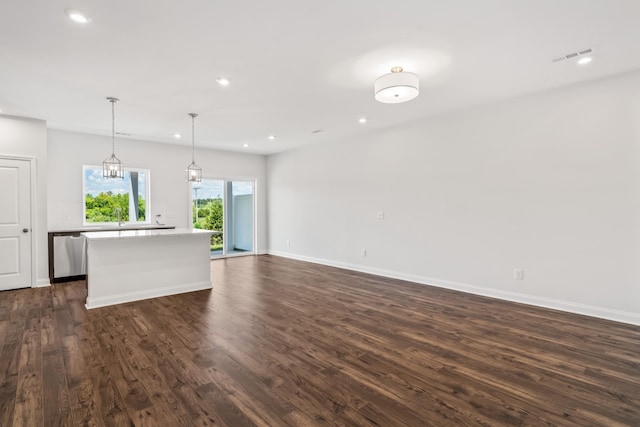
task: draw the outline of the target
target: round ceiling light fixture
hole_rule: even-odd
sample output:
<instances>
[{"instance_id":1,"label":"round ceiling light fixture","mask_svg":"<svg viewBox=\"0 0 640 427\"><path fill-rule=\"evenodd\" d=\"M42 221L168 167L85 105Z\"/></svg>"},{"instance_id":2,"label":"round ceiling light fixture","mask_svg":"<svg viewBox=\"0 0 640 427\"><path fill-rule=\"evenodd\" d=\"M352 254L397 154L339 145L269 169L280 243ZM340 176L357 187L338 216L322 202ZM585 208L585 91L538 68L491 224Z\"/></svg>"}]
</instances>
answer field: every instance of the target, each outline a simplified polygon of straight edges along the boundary
<instances>
[{"instance_id":1,"label":"round ceiling light fixture","mask_svg":"<svg viewBox=\"0 0 640 427\"><path fill-rule=\"evenodd\" d=\"M409 72L405 72L402 67L396 66L391 69L391 73L386 74L375 80L374 87L375 100L384 103L400 103L409 101L417 97L419 93L419 78L416 74Z\"/></svg>"}]
</instances>

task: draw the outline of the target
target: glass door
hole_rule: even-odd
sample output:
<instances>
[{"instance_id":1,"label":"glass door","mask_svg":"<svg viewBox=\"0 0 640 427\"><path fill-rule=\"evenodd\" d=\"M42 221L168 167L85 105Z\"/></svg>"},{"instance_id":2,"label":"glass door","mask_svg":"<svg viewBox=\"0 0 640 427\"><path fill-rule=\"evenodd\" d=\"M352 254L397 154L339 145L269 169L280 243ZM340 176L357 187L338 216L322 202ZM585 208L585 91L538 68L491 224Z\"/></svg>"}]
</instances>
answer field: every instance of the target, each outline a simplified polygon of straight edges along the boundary
<instances>
[{"instance_id":1,"label":"glass door","mask_svg":"<svg viewBox=\"0 0 640 427\"><path fill-rule=\"evenodd\" d=\"M254 252L255 231L254 222L254 201L255 181L247 180L203 179L201 183L192 183L192 223L194 228L210 230L214 232L211 239L211 257L218 257L235 255L250 254Z\"/></svg>"},{"instance_id":2,"label":"glass door","mask_svg":"<svg viewBox=\"0 0 640 427\"><path fill-rule=\"evenodd\" d=\"M227 181L227 193L226 216L227 220L225 250L226 254L237 254L245 252L253 252L254 234L254 183L251 181Z\"/></svg>"}]
</instances>

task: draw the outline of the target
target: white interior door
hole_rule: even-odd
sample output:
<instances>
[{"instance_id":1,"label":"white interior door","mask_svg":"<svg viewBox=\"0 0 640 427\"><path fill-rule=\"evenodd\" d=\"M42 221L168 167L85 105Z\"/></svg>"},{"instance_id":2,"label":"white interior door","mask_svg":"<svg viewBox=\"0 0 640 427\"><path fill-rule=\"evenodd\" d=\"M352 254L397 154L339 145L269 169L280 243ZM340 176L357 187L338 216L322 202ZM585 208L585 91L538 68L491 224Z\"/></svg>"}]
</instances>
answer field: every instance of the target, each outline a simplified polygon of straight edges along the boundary
<instances>
[{"instance_id":1,"label":"white interior door","mask_svg":"<svg viewBox=\"0 0 640 427\"><path fill-rule=\"evenodd\" d=\"M8 159L0 158L0 290L31 287L31 185L30 162L26 160Z\"/></svg>"}]
</instances>

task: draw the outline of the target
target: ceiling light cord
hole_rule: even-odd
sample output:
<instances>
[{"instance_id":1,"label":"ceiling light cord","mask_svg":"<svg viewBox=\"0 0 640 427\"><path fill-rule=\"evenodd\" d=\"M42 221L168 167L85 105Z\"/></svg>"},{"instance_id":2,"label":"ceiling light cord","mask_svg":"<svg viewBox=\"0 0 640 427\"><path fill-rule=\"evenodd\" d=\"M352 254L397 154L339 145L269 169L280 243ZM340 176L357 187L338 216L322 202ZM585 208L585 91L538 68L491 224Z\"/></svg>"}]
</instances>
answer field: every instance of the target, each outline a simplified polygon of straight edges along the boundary
<instances>
[{"instance_id":1,"label":"ceiling light cord","mask_svg":"<svg viewBox=\"0 0 640 427\"><path fill-rule=\"evenodd\" d=\"M110 101L112 105L112 155L115 155L115 102L117 102L117 98L110 98Z\"/></svg>"},{"instance_id":2,"label":"ceiling light cord","mask_svg":"<svg viewBox=\"0 0 640 427\"><path fill-rule=\"evenodd\" d=\"M192 118L192 163L195 163L195 117L197 117L197 113L191 113L189 114Z\"/></svg>"}]
</instances>

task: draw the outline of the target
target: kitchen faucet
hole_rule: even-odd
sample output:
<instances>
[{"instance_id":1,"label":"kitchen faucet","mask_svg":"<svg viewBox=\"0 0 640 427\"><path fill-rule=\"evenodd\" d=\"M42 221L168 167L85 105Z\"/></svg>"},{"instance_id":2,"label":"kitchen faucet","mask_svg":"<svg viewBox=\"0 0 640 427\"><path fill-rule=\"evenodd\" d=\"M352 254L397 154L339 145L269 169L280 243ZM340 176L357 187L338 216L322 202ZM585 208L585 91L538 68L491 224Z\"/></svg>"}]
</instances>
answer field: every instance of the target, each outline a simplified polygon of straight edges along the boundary
<instances>
[{"instance_id":1,"label":"kitchen faucet","mask_svg":"<svg viewBox=\"0 0 640 427\"><path fill-rule=\"evenodd\" d=\"M119 208L115 208L114 214L116 214L118 219L118 225L119 227L122 226L121 215L121 208L117 207Z\"/></svg>"}]
</instances>

